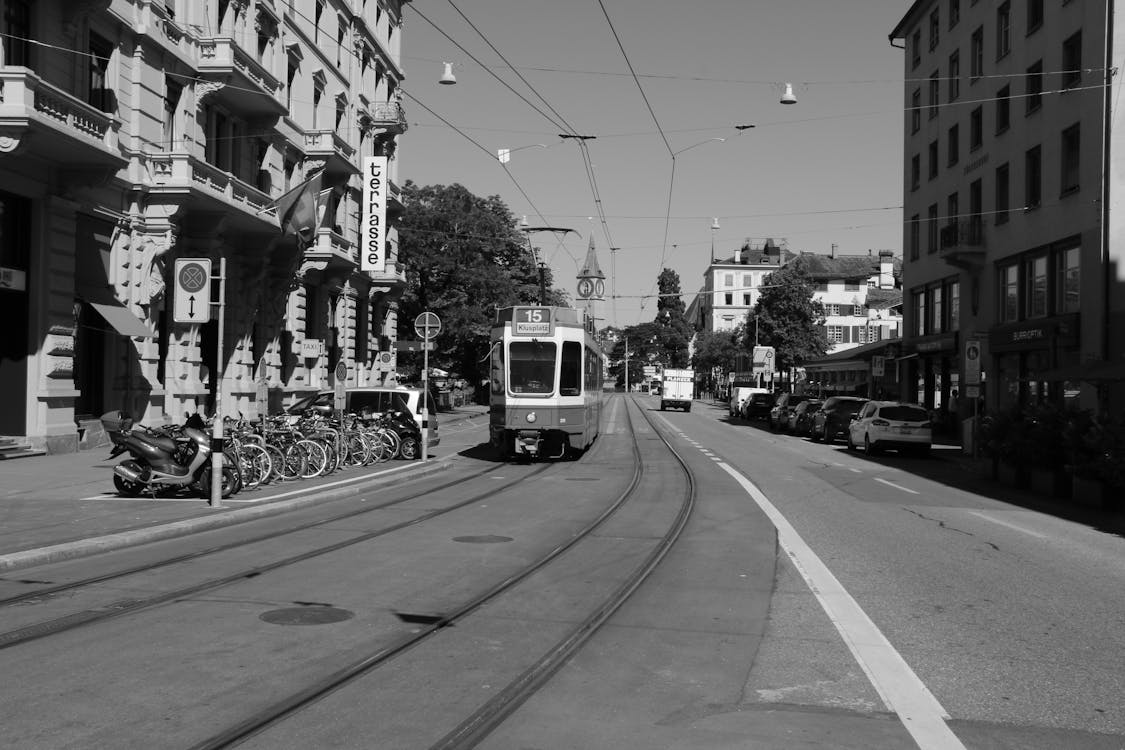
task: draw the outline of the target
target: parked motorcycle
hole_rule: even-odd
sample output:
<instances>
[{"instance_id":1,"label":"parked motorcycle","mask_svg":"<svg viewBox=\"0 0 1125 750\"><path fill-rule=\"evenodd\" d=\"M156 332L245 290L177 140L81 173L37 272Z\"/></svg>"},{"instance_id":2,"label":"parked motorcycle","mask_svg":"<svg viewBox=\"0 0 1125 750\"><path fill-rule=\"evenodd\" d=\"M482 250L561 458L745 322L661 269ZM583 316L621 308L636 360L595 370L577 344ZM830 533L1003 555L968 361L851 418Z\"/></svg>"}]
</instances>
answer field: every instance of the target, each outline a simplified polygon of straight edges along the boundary
<instances>
[{"instance_id":1,"label":"parked motorcycle","mask_svg":"<svg viewBox=\"0 0 1125 750\"><path fill-rule=\"evenodd\" d=\"M211 437L198 428L186 426L155 429L140 425L134 426L132 420L120 412L111 412L101 417L102 424L113 444L110 459L128 452L132 456L114 467L113 485L123 495L133 497L149 494L153 496L168 494L184 488L192 488L209 498L211 490ZM226 499L240 489L241 480L238 472L233 465L224 462L222 469L221 496Z\"/></svg>"}]
</instances>

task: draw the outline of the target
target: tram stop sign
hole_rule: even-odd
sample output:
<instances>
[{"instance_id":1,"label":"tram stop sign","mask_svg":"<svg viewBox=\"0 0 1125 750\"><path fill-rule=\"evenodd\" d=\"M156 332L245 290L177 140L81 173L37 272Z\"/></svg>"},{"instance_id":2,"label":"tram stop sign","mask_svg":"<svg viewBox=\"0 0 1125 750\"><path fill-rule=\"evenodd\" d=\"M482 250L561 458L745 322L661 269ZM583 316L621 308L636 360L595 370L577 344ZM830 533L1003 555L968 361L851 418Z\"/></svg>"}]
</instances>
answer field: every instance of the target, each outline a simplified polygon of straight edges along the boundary
<instances>
[{"instance_id":1,"label":"tram stop sign","mask_svg":"<svg viewBox=\"0 0 1125 750\"><path fill-rule=\"evenodd\" d=\"M441 322L439 317L433 312L426 311L417 316L415 322L415 328L417 335L425 341L435 338L441 332Z\"/></svg>"}]
</instances>

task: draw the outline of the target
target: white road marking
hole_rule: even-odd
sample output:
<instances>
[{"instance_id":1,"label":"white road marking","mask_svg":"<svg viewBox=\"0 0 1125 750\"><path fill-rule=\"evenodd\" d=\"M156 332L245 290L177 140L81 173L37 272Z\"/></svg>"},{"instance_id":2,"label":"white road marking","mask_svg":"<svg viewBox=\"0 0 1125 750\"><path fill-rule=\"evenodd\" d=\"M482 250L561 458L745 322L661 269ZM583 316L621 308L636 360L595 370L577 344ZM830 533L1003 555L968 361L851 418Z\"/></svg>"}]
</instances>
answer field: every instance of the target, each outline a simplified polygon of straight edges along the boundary
<instances>
[{"instance_id":1,"label":"white road marking","mask_svg":"<svg viewBox=\"0 0 1125 750\"><path fill-rule=\"evenodd\" d=\"M884 484L895 488L902 491L915 495L920 494L919 492L882 478L876 476L875 480Z\"/></svg>"},{"instance_id":2,"label":"white road marking","mask_svg":"<svg viewBox=\"0 0 1125 750\"><path fill-rule=\"evenodd\" d=\"M1012 523L995 518L978 511L967 511L972 515L976 516L982 519L1023 533L1041 539L1046 538L1046 535L1030 530Z\"/></svg>"},{"instance_id":3,"label":"white road marking","mask_svg":"<svg viewBox=\"0 0 1125 750\"><path fill-rule=\"evenodd\" d=\"M951 718L935 697L842 585L779 511L754 484L727 464L719 465L738 482L770 519L777 530L779 544L799 571L888 708L896 714L921 750L965 750L964 746L945 722Z\"/></svg>"},{"instance_id":4,"label":"white road marking","mask_svg":"<svg viewBox=\"0 0 1125 750\"><path fill-rule=\"evenodd\" d=\"M864 473L861 470L854 468L849 467L849 471L853 472L854 473L860 474Z\"/></svg>"}]
</instances>

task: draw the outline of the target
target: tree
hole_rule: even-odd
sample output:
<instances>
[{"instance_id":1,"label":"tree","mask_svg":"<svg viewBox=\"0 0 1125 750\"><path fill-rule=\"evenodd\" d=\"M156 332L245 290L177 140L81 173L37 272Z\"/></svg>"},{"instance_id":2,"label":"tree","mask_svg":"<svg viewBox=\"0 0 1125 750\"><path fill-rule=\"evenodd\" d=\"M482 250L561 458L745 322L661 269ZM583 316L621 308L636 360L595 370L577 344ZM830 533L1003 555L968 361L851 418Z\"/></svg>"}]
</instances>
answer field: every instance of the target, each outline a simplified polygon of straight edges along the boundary
<instances>
[{"instance_id":1,"label":"tree","mask_svg":"<svg viewBox=\"0 0 1125 750\"><path fill-rule=\"evenodd\" d=\"M654 323L642 323L637 325L625 327L618 330L616 339L606 353L611 364L610 373L615 376L617 385L624 385L625 375L626 345L628 347L629 383L632 386L644 381L643 369L645 365L653 365L659 362L664 350L660 338L660 328Z\"/></svg>"},{"instance_id":2,"label":"tree","mask_svg":"<svg viewBox=\"0 0 1125 750\"><path fill-rule=\"evenodd\" d=\"M692 366L698 371L708 373L715 368L720 368L724 371L733 371L737 356L744 353L740 345L741 330L728 330L726 331L704 331L697 333L695 341L695 352L692 358Z\"/></svg>"},{"instance_id":3,"label":"tree","mask_svg":"<svg viewBox=\"0 0 1125 750\"><path fill-rule=\"evenodd\" d=\"M658 278L658 286L660 294L658 301L658 310L655 323L662 350L659 361L666 366L674 368L682 368L688 365L690 356L689 347L693 332L692 327L685 315L685 309L681 294L680 280L678 274L671 269L664 268Z\"/></svg>"},{"instance_id":4,"label":"tree","mask_svg":"<svg viewBox=\"0 0 1125 750\"><path fill-rule=\"evenodd\" d=\"M782 372L824 355L828 351L823 304L813 299L814 288L804 261L799 257L764 278L762 292L747 319L744 348L752 352L755 343L753 334L757 323L758 344L775 347L775 366Z\"/></svg>"},{"instance_id":5,"label":"tree","mask_svg":"<svg viewBox=\"0 0 1125 750\"><path fill-rule=\"evenodd\" d=\"M498 307L539 303L539 270L524 235L518 231L516 218L498 196L479 198L459 184L420 187L408 180L402 188L402 200L405 210L399 225L400 257L406 265L407 286L399 305L398 334L401 339L416 339L413 322L421 311L433 311L442 319L442 329L430 358L431 366L451 370L476 383L483 377L491 327ZM565 297L551 287L550 268L545 270L552 303Z\"/></svg>"}]
</instances>

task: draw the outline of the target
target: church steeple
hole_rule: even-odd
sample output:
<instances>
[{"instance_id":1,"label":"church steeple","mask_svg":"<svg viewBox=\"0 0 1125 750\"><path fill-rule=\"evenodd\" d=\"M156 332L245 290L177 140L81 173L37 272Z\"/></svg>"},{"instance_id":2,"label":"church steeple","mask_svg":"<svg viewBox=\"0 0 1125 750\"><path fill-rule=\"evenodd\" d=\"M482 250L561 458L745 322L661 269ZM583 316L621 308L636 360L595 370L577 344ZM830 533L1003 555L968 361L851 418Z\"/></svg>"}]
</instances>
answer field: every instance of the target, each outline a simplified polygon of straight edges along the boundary
<instances>
[{"instance_id":1,"label":"church steeple","mask_svg":"<svg viewBox=\"0 0 1125 750\"><path fill-rule=\"evenodd\" d=\"M597 258L594 239L592 234L589 241L587 254L584 265L577 275L578 283L577 289L580 299L595 299L600 300L604 299L604 283L605 275L600 268Z\"/></svg>"}]
</instances>

